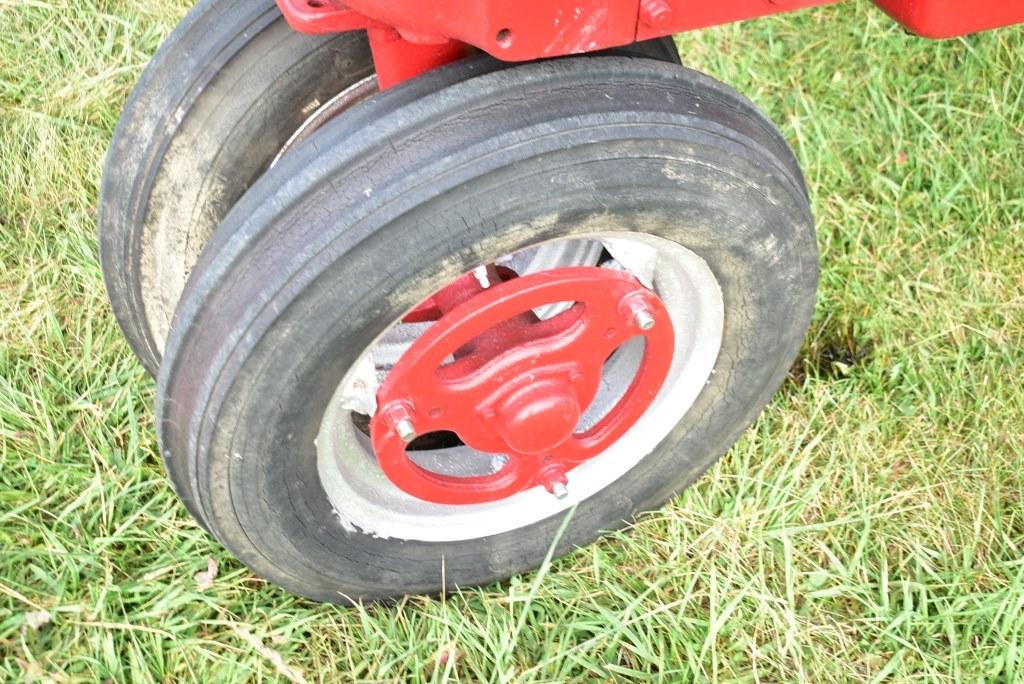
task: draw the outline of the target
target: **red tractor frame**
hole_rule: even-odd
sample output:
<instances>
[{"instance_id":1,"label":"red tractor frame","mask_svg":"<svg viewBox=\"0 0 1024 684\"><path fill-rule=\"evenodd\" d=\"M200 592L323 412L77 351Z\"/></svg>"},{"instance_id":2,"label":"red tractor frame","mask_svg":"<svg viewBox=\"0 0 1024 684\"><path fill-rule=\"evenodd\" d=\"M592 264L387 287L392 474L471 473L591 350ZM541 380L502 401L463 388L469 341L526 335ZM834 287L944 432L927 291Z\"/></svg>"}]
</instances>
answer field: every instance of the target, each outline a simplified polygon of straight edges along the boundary
<instances>
[{"instance_id":1,"label":"red tractor frame","mask_svg":"<svg viewBox=\"0 0 1024 684\"><path fill-rule=\"evenodd\" d=\"M328 33L364 29L368 31L381 90L464 55L467 48L476 48L506 61L524 61L596 51L699 28L836 2L838 0L721 0L717 2L690 2L683 0L479 0L422 2L395 0L277 0L282 12L294 30L307 33ZM1010 0L945 1L941 0L875 0L877 5L912 32L930 38L947 38L1024 21L1024 4Z\"/></svg>"}]
</instances>

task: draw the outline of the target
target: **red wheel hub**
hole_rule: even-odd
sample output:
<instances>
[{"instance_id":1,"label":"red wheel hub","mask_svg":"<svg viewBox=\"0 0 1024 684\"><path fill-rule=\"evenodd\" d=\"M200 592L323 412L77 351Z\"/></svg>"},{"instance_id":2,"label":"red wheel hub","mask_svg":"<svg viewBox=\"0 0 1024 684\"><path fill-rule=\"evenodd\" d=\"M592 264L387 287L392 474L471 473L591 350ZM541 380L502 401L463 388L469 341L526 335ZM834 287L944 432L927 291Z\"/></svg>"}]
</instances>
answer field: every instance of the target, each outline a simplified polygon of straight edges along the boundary
<instances>
[{"instance_id":1,"label":"red wheel hub","mask_svg":"<svg viewBox=\"0 0 1024 684\"><path fill-rule=\"evenodd\" d=\"M593 266L558 269L517 278L506 270L489 269L492 281L505 280L487 289L472 275L464 276L433 296L431 305L441 314L436 323L411 345L386 378L377 395L379 408L370 425L374 451L383 470L395 485L417 498L444 504L467 504L496 500L540 484L561 496L570 469L605 450L643 415L662 386L673 358L674 334L669 316L661 300L629 274ZM451 430L470 448L506 457L502 468L490 475L467 477L445 475L422 468L410 458L405 447L417 434ZM589 428L579 430L580 418L598 394L603 365L616 349L637 335L646 338L640 367L618 403ZM572 302L571 307L543 321L532 310L558 302Z\"/></svg>"}]
</instances>

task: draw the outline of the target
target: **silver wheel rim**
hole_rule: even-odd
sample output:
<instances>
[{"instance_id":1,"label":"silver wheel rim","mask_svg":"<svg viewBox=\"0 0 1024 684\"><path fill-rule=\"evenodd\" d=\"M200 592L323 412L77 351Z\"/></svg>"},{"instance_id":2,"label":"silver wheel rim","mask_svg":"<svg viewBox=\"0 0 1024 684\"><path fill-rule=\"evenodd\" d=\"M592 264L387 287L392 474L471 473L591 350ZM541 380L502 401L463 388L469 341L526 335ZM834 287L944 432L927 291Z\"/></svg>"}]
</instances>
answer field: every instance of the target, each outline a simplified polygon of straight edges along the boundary
<instances>
[{"instance_id":1,"label":"silver wheel rim","mask_svg":"<svg viewBox=\"0 0 1024 684\"><path fill-rule=\"evenodd\" d=\"M491 503L467 505L434 504L412 497L391 483L378 466L367 436L352 422L352 389L366 382L366 361L395 335L393 326L360 356L360 360L345 374L324 415L316 442L319 474L325 491L343 527L380 537L435 542L467 540L508 532L558 514L612 484L650 454L689 410L711 375L721 347L724 313L721 289L707 264L695 253L677 243L655 236L629 232L600 232L573 239L557 240L513 255L507 260L520 266L519 274L568 265L595 264L603 247L622 259L612 264L629 271L655 290L666 306L676 332L674 358L665 383L648 410L631 429L604 452L568 472L568 496L559 500L540 486ZM605 367L602 380L605 386L582 422L595 421L621 397L638 364L643 345L639 338L616 351ZM414 461L429 467L431 457L446 463L472 463L467 446L415 453ZM415 332L404 342L391 342L394 359L413 340ZM478 474L467 464L459 474Z\"/></svg>"},{"instance_id":2,"label":"silver wheel rim","mask_svg":"<svg viewBox=\"0 0 1024 684\"><path fill-rule=\"evenodd\" d=\"M361 102L371 97L379 92L376 75L373 74L351 85L319 107L302 123L285 143L270 164L269 168L274 168L284 156L302 142L307 139L329 121Z\"/></svg>"}]
</instances>

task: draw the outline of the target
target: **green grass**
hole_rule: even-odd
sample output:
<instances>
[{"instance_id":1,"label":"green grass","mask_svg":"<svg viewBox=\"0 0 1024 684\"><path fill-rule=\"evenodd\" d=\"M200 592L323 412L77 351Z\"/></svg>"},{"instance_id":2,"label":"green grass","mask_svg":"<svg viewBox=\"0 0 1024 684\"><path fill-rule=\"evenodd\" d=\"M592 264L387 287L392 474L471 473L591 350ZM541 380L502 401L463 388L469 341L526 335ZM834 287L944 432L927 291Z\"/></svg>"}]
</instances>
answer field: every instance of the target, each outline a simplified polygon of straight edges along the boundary
<instances>
[{"instance_id":1,"label":"green grass","mask_svg":"<svg viewBox=\"0 0 1024 684\"><path fill-rule=\"evenodd\" d=\"M146 60L186 8L182 0L0 0L0 680L109 681L465 681L1024 682L1024 502L1024 30L1017 28L937 44L908 36L866 2L846 4L685 35L679 40L685 60L748 93L785 130L806 170L818 220L823 267L819 308L801 360L767 411L719 465L666 509L533 575L439 600L412 598L390 607L351 609L306 603L260 581L197 528L173 495L161 470L152 421L153 384L134 361L107 308L96 252L95 210L102 158L123 101ZM212 556L221 573L207 590L193 579ZM49 623L29 625L46 609Z\"/></svg>"}]
</instances>

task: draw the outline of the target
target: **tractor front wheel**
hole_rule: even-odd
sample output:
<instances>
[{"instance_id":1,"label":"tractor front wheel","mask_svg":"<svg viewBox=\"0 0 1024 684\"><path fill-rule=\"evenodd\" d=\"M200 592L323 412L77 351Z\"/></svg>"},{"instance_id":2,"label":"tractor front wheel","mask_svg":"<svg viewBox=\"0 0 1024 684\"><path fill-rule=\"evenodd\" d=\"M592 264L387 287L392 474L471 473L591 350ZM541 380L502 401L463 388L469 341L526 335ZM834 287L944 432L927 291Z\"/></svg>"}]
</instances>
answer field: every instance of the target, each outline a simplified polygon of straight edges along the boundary
<instances>
[{"instance_id":1,"label":"tractor front wheel","mask_svg":"<svg viewBox=\"0 0 1024 684\"><path fill-rule=\"evenodd\" d=\"M572 516L555 549L562 554L665 503L713 463L755 418L784 379L803 338L814 303L818 263L812 220L800 171L785 140L750 102L717 81L675 65L622 57L578 57L475 74L469 61L395 88L330 121L265 174L227 217L188 283L173 326L159 380L158 417L164 458L177 490L208 529L253 570L301 595L344 602L486 584L541 564L566 515ZM421 97L403 97L423 79L439 79Z\"/></svg>"}]
</instances>

